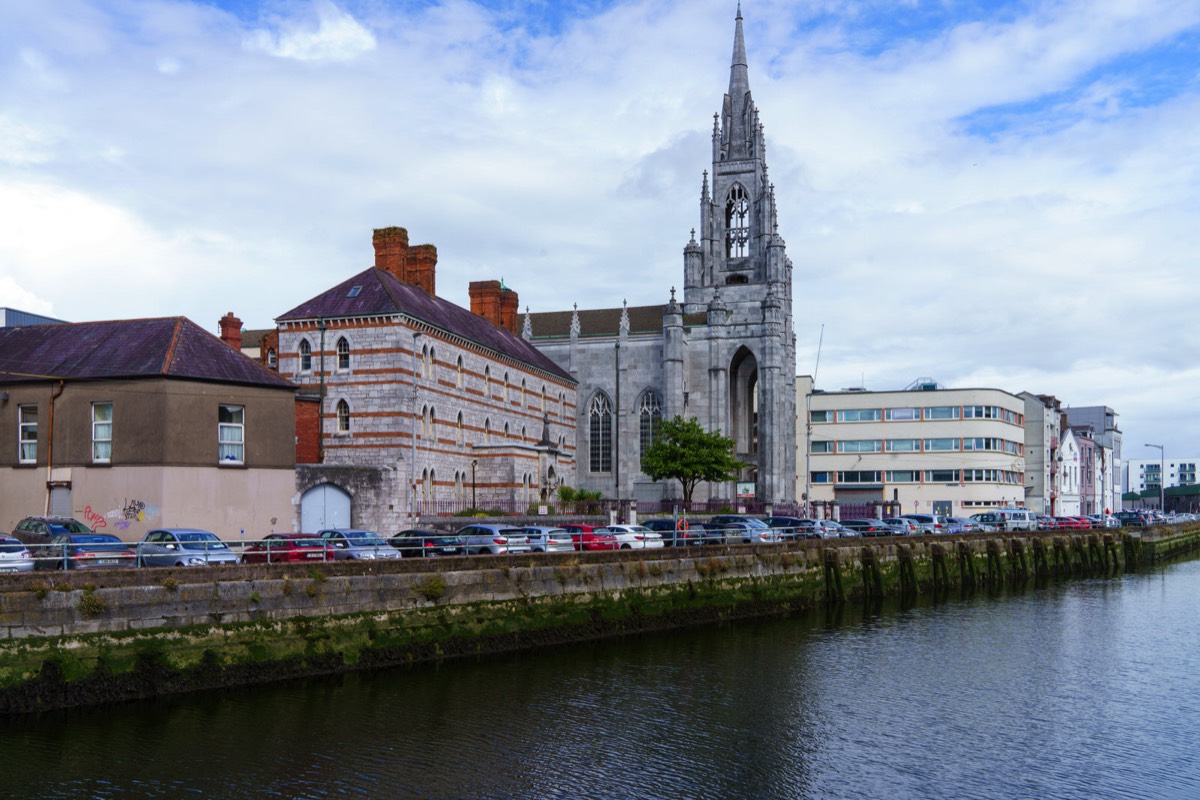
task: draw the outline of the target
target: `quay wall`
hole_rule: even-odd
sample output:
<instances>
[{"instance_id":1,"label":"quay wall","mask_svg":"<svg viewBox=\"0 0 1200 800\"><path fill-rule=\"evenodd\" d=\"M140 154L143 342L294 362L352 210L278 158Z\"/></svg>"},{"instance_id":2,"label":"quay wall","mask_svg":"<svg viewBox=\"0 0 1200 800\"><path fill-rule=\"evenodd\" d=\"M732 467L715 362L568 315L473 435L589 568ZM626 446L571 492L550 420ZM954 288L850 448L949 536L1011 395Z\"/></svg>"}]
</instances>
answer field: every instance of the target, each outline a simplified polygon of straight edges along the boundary
<instances>
[{"instance_id":1,"label":"quay wall","mask_svg":"<svg viewBox=\"0 0 1200 800\"><path fill-rule=\"evenodd\" d=\"M827 604L1020 586L1083 577L1115 576L1138 566L1200 549L1200 525L1191 528L1149 531L1140 537L1098 531L1067 535L932 537L800 542L766 546L738 545L606 553L570 553L305 565L237 566L207 569L151 569L0 576L0 714L23 713L384 666L402 665L799 611Z\"/></svg>"}]
</instances>

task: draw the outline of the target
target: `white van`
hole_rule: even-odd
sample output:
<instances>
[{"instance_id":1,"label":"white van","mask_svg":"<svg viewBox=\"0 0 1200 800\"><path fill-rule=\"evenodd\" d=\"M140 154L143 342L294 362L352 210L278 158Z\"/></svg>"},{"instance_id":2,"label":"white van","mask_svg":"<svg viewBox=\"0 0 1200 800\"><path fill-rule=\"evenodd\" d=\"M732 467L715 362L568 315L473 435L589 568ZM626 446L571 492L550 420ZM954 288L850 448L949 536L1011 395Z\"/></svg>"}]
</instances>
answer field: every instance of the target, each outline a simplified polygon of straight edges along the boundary
<instances>
[{"instance_id":1,"label":"white van","mask_svg":"<svg viewBox=\"0 0 1200 800\"><path fill-rule=\"evenodd\" d=\"M993 511L1004 520L1003 530L1009 531L1020 530L1036 531L1038 527L1035 513L1025 508L1000 508Z\"/></svg>"}]
</instances>

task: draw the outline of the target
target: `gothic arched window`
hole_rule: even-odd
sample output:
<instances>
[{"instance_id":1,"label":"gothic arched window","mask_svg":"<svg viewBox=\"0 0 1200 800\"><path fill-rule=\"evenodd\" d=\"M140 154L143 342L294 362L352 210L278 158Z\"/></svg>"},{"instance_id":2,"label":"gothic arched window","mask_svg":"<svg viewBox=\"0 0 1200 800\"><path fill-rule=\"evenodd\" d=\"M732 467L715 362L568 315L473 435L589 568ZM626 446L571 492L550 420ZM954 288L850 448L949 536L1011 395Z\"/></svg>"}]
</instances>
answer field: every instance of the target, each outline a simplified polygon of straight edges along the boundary
<instances>
[{"instance_id":1,"label":"gothic arched window","mask_svg":"<svg viewBox=\"0 0 1200 800\"><path fill-rule=\"evenodd\" d=\"M337 363L338 370L349 370L350 366L350 347L348 341L345 337L340 337L336 345Z\"/></svg>"},{"instance_id":2,"label":"gothic arched window","mask_svg":"<svg viewBox=\"0 0 1200 800\"><path fill-rule=\"evenodd\" d=\"M609 397L598 392L589 403L588 413L589 419L589 470L595 473L606 473L612 471L612 445L613 409Z\"/></svg>"},{"instance_id":3,"label":"gothic arched window","mask_svg":"<svg viewBox=\"0 0 1200 800\"><path fill-rule=\"evenodd\" d=\"M338 433L349 433L350 429L350 409L348 403L343 399L338 402L336 407L337 427Z\"/></svg>"},{"instance_id":4,"label":"gothic arched window","mask_svg":"<svg viewBox=\"0 0 1200 800\"><path fill-rule=\"evenodd\" d=\"M646 452L653 444L657 438L662 416L661 398L653 391L648 391L643 394L639 410L640 434L640 453L643 458Z\"/></svg>"},{"instance_id":5,"label":"gothic arched window","mask_svg":"<svg viewBox=\"0 0 1200 800\"><path fill-rule=\"evenodd\" d=\"M307 372L312 370L312 350L311 345L307 339L302 339L299 344L299 367L301 372Z\"/></svg>"},{"instance_id":6,"label":"gothic arched window","mask_svg":"<svg viewBox=\"0 0 1200 800\"><path fill-rule=\"evenodd\" d=\"M750 207L744 190L740 184L735 184L730 190L727 201L725 213L726 241L726 258L739 258L744 257L748 254L749 228L749 217Z\"/></svg>"}]
</instances>

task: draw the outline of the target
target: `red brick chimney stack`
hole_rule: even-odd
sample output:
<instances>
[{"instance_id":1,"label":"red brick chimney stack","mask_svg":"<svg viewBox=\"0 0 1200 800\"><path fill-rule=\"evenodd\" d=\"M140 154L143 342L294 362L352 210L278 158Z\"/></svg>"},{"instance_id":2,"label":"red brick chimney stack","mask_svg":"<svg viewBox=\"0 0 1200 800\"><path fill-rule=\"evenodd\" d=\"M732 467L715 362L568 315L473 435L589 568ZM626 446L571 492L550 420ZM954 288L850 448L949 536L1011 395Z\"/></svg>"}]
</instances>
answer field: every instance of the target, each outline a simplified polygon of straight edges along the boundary
<instances>
[{"instance_id":1,"label":"red brick chimney stack","mask_svg":"<svg viewBox=\"0 0 1200 800\"><path fill-rule=\"evenodd\" d=\"M518 312L519 298L517 293L503 286L501 281L493 280L491 281L477 281L469 283L469 293L472 313L483 317L498 327L504 328L519 336L518 325Z\"/></svg>"},{"instance_id":2,"label":"red brick chimney stack","mask_svg":"<svg viewBox=\"0 0 1200 800\"><path fill-rule=\"evenodd\" d=\"M410 247L408 233L405 228L395 226L373 230L373 243L375 251L375 267L388 272L402 282L417 286L431 295L435 295L437 252L436 247L431 244L415 245Z\"/></svg>"},{"instance_id":3,"label":"red brick chimney stack","mask_svg":"<svg viewBox=\"0 0 1200 800\"><path fill-rule=\"evenodd\" d=\"M242 321L231 312L229 312L219 320L220 337L224 342L235 350L240 352L242 345Z\"/></svg>"}]
</instances>

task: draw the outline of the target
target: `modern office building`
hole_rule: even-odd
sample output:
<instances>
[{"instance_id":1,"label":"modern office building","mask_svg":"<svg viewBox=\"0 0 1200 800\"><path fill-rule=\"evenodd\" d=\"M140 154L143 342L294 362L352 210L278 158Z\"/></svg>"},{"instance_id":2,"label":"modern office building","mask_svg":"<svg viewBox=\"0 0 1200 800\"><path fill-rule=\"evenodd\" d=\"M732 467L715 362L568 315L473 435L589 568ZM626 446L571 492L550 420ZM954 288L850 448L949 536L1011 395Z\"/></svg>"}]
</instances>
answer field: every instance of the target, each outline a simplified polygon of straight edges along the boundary
<instances>
[{"instance_id":1,"label":"modern office building","mask_svg":"<svg viewBox=\"0 0 1200 800\"><path fill-rule=\"evenodd\" d=\"M811 377L798 378L797 406L805 409L797 439L804 444L798 458L798 495L817 504L895 501L904 512L968 515L988 508L1025 505L1025 400L1004 390L987 388L946 389L926 378L901 391L812 391Z\"/></svg>"}]
</instances>

